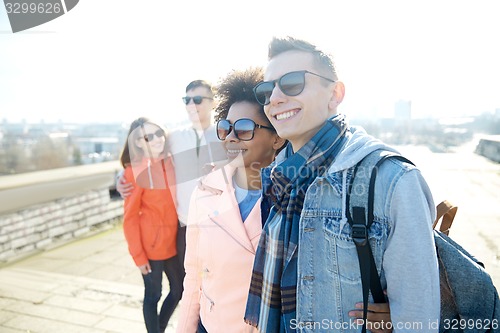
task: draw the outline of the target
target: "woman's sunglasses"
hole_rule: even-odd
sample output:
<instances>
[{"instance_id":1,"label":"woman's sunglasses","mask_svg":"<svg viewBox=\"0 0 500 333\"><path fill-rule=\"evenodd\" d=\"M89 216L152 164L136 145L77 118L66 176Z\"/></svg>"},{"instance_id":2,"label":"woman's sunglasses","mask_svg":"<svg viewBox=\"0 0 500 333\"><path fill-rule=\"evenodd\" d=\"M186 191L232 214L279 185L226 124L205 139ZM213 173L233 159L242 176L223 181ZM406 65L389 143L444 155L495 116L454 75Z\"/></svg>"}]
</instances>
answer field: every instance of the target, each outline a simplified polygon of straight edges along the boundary
<instances>
[{"instance_id":1,"label":"woman's sunglasses","mask_svg":"<svg viewBox=\"0 0 500 333\"><path fill-rule=\"evenodd\" d=\"M280 77L279 79L270 81L263 81L258 84L253 88L255 96L258 102L262 105L268 105L270 102L270 98L277 82L279 88L285 95L290 96L296 96L300 94L304 89L305 85L305 73L309 74L314 75L331 82L336 82L333 80L328 78L312 72L305 70L300 71L296 71L287 73Z\"/></svg>"},{"instance_id":2,"label":"woman's sunglasses","mask_svg":"<svg viewBox=\"0 0 500 333\"><path fill-rule=\"evenodd\" d=\"M151 134L145 134L143 137L143 139L147 142L149 142L153 140L155 135L156 136L159 138L163 137L165 134L163 130L161 129L160 129L155 132Z\"/></svg>"},{"instance_id":3,"label":"woman's sunglasses","mask_svg":"<svg viewBox=\"0 0 500 333\"><path fill-rule=\"evenodd\" d=\"M198 96L192 96L194 97L188 96L184 96L186 97L182 97L183 102L187 105L190 103L191 99L193 100L194 104L198 105L202 103L203 99L207 99L211 100L214 99L210 97Z\"/></svg>"},{"instance_id":4,"label":"woman's sunglasses","mask_svg":"<svg viewBox=\"0 0 500 333\"><path fill-rule=\"evenodd\" d=\"M228 135L234 130L234 134L237 139L241 141L249 141L253 139L254 135L255 128L263 128L275 131L274 128L256 124L252 119L243 118L239 119L232 124L228 120L224 119L218 121L216 127L217 135L219 140L225 140Z\"/></svg>"}]
</instances>

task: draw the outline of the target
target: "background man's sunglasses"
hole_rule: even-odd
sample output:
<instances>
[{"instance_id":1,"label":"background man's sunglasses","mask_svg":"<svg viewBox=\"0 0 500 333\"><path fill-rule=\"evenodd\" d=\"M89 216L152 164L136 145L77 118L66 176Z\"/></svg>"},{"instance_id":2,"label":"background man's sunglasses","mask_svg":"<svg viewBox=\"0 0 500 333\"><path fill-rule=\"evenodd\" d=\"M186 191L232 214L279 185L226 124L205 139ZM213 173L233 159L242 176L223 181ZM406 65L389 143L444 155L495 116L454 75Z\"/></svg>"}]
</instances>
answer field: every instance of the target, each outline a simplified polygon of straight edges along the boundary
<instances>
[{"instance_id":1,"label":"background man's sunglasses","mask_svg":"<svg viewBox=\"0 0 500 333\"><path fill-rule=\"evenodd\" d=\"M163 137L165 134L163 130L161 128L154 133L150 134L145 134L143 137L146 142L149 142L153 140L155 135L156 136L159 138Z\"/></svg>"},{"instance_id":2,"label":"background man's sunglasses","mask_svg":"<svg viewBox=\"0 0 500 333\"><path fill-rule=\"evenodd\" d=\"M263 128L268 129L274 131L273 127L269 127L257 124L253 120L245 118L241 118L243 119L239 119L232 124L228 120L224 119L218 121L216 126L217 134L219 140L225 140L226 138L231 132L234 128L234 133L236 138L241 141L249 141L253 139L254 135L255 128Z\"/></svg>"},{"instance_id":3,"label":"background man's sunglasses","mask_svg":"<svg viewBox=\"0 0 500 333\"><path fill-rule=\"evenodd\" d=\"M270 102L270 98L277 82L278 86L283 93L288 96L296 96L300 94L304 89L305 85L305 73L309 74L314 75L331 82L336 82L333 80L328 78L312 72L305 70L300 71L296 71L287 73L282 76L276 80L270 81L265 81L261 82L254 87L254 93L257 100L261 105L268 105Z\"/></svg>"},{"instance_id":4,"label":"background man's sunglasses","mask_svg":"<svg viewBox=\"0 0 500 333\"><path fill-rule=\"evenodd\" d=\"M182 97L183 102L187 105L190 103L191 99L192 99L195 104L198 105L202 103L203 99L207 99L211 100L214 99L210 97L198 96L189 97L191 96L184 96L186 97Z\"/></svg>"}]
</instances>

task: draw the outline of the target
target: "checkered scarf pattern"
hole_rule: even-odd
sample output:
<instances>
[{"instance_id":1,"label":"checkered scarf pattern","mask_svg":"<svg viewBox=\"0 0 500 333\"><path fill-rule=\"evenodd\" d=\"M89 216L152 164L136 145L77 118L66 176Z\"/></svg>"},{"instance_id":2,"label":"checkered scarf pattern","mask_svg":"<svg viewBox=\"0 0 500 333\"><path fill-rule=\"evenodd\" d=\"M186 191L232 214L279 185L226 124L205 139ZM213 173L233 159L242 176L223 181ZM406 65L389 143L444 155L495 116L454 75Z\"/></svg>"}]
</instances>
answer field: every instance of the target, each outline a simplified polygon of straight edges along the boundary
<instances>
[{"instance_id":1,"label":"checkered scarf pattern","mask_svg":"<svg viewBox=\"0 0 500 333\"><path fill-rule=\"evenodd\" d=\"M292 331L290 323L296 316L297 260L297 253L300 215L302 210L306 191L315 178L325 173L345 142L344 134L347 128L345 116L337 115L327 121L308 143L303 146L298 152L293 153L290 143L286 148L286 160L272 168L271 173L268 169L263 171L263 202L274 202L264 227L256 254L244 321L253 326L258 327L261 332L286 332ZM269 179L264 176L271 174Z\"/></svg>"}]
</instances>

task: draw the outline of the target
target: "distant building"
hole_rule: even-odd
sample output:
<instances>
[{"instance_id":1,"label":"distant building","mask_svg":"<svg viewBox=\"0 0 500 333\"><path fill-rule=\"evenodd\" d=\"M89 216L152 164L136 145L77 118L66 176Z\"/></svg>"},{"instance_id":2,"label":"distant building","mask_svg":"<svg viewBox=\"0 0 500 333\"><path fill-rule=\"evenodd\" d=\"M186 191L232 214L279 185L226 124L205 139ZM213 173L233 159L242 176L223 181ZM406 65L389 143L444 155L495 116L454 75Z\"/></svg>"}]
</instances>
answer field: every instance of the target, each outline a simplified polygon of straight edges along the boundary
<instances>
[{"instance_id":1,"label":"distant building","mask_svg":"<svg viewBox=\"0 0 500 333\"><path fill-rule=\"evenodd\" d=\"M405 121L407 120L411 120L411 101L405 100L400 100L395 103L394 112L394 118L397 120L401 120Z\"/></svg>"},{"instance_id":2,"label":"distant building","mask_svg":"<svg viewBox=\"0 0 500 333\"><path fill-rule=\"evenodd\" d=\"M401 144L407 144L411 142L412 127L411 116L411 101L405 100L400 100L395 103L394 110L394 118L393 139L397 142Z\"/></svg>"},{"instance_id":3,"label":"distant building","mask_svg":"<svg viewBox=\"0 0 500 333\"><path fill-rule=\"evenodd\" d=\"M117 137L88 137L86 138L75 138L74 141L75 145L80 149L82 160L84 164L100 162L112 160L117 160L119 156L118 156L123 145L121 140Z\"/></svg>"}]
</instances>

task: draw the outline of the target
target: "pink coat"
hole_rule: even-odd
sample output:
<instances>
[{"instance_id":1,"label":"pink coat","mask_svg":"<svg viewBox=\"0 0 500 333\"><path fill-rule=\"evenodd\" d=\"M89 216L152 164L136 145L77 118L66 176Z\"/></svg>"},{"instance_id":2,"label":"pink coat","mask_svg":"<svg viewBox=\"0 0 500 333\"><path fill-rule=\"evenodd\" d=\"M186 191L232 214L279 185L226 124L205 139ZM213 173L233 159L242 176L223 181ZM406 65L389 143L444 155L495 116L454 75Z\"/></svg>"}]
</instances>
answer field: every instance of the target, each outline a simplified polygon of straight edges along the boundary
<instances>
[{"instance_id":1,"label":"pink coat","mask_svg":"<svg viewBox=\"0 0 500 333\"><path fill-rule=\"evenodd\" d=\"M186 274L177 331L191 333L196 332L199 317L209 333L224 332L222 333L257 332L255 328L245 323L244 316L254 259L262 228L260 209L260 198L243 224L232 184L232 177L235 171L232 167L226 167L210 174L203 180L203 184L222 191L220 195L196 189L191 198L188 220L185 264Z\"/></svg>"}]
</instances>

